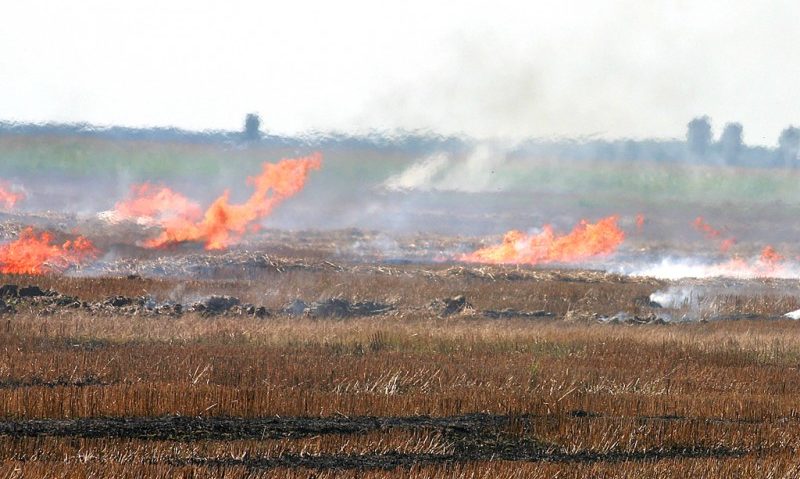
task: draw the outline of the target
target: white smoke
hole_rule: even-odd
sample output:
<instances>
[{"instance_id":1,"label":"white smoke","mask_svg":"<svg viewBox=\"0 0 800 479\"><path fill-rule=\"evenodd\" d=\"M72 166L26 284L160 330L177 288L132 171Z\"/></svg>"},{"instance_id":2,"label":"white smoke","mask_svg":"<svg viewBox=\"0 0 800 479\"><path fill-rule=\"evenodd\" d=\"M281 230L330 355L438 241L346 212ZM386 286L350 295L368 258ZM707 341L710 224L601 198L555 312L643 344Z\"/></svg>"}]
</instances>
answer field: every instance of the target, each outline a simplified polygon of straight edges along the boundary
<instances>
[{"instance_id":1,"label":"white smoke","mask_svg":"<svg viewBox=\"0 0 800 479\"><path fill-rule=\"evenodd\" d=\"M788 279L800 279L800 265L794 262L783 262L773 265L766 265L757 259L743 260L732 260L721 262L716 262L695 258L664 257L659 261L617 268L615 272L637 277L650 277L668 280L676 280L686 278L727 278L744 279L765 278Z\"/></svg>"},{"instance_id":2,"label":"white smoke","mask_svg":"<svg viewBox=\"0 0 800 479\"><path fill-rule=\"evenodd\" d=\"M660 290L653 293L649 296L650 301L657 303L662 307L671 309L694 308L698 308L705 297L702 290L695 287L671 287L666 290Z\"/></svg>"},{"instance_id":3,"label":"white smoke","mask_svg":"<svg viewBox=\"0 0 800 479\"><path fill-rule=\"evenodd\" d=\"M384 187L391 190L419 190L426 191L434 188L445 170L449 167L451 160L448 155L442 153L438 153L425 158L416 163L404 171L396 175L391 177L384 182Z\"/></svg>"},{"instance_id":4,"label":"white smoke","mask_svg":"<svg viewBox=\"0 0 800 479\"><path fill-rule=\"evenodd\" d=\"M402 172L387 179L382 186L388 190L419 191L454 191L472 193L499 191L508 186L507 180L503 178L507 156L510 146L497 143L484 142L475 146L465 158L456 157L450 154L442 153L433 154L418 161Z\"/></svg>"},{"instance_id":5,"label":"white smoke","mask_svg":"<svg viewBox=\"0 0 800 479\"><path fill-rule=\"evenodd\" d=\"M656 303L661 307L672 311L683 320L716 319L735 316L755 307L762 308L766 304L778 309L785 306L794 306L799 292L796 282L776 279L755 281L747 280L726 279L722 281L694 280L683 281L652 293L649 297L650 301ZM792 319L800 319L800 310L783 315Z\"/></svg>"}]
</instances>

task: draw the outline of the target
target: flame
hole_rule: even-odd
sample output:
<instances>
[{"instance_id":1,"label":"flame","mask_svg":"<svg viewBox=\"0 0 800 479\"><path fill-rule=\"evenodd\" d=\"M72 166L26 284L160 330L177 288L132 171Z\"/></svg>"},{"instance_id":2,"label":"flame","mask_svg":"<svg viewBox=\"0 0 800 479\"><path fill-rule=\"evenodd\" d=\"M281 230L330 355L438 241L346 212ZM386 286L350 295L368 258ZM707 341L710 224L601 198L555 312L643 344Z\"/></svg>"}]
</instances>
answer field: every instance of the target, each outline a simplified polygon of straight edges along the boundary
<instances>
[{"instance_id":1,"label":"flame","mask_svg":"<svg viewBox=\"0 0 800 479\"><path fill-rule=\"evenodd\" d=\"M684 262L665 259L662 263L645 269L636 273L636 275L652 276L667 279L677 279L687 277L696 277L700 278L713 277L725 277L742 279L763 278L798 278L797 265L787 262L785 256L781 255L772 245L767 245L761 252L760 256L747 258L736 255L730 257L726 260L720 262L705 264L689 261Z\"/></svg>"},{"instance_id":2,"label":"flame","mask_svg":"<svg viewBox=\"0 0 800 479\"><path fill-rule=\"evenodd\" d=\"M720 252L725 253L727 253L730 249L730 248L736 244L736 239L734 238L727 238L721 242L719 248Z\"/></svg>"},{"instance_id":3,"label":"flame","mask_svg":"<svg viewBox=\"0 0 800 479\"><path fill-rule=\"evenodd\" d=\"M190 220L201 218L202 212L199 205L180 194L165 186L155 186L149 183L131 186L131 198L117 203L113 211L115 218L151 222L160 222L169 221L174 218L182 218Z\"/></svg>"},{"instance_id":4,"label":"flame","mask_svg":"<svg viewBox=\"0 0 800 479\"><path fill-rule=\"evenodd\" d=\"M770 264L774 264L782 262L786 258L775 250L773 246L767 245L762 251L760 259L763 263Z\"/></svg>"},{"instance_id":5,"label":"flame","mask_svg":"<svg viewBox=\"0 0 800 479\"><path fill-rule=\"evenodd\" d=\"M714 240L722 236L722 232L714 228L704 220L703 216L699 216L694 220L693 225L696 229L704 234L707 239ZM732 237L730 238L723 239L719 245L720 252L727 253L730 249L730 248L736 244L736 239Z\"/></svg>"},{"instance_id":6,"label":"flame","mask_svg":"<svg viewBox=\"0 0 800 479\"><path fill-rule=\"evenodd\" d=\"M146 247L158 248L182 242L193 241L204 241L206 250L215 250L222 249L236 242L249 228L258 227L254 222L270 214L279 203L301 191L305 184L310 171L321 168L322 155L318 152L309 156L291 159L284 159L277 163L263 163L261 175L248 178L247 183L256 189L248 200L241 204L229 204L229 190L225 192L213 202L199 220L188 216L179 216L162 221L163 231L161 235L144 243Z\"/></svg>"},{"instance_id":7,"label":"flame","mask_svg":"<svg viewBox=\"0 0 800 479\"><path fill-rule=\"evenodd\" d=\"M784 263L785 257L776 251L773 246L767 245L762 251L759 258L748 260L738 257L734 257L726 262L708 266L709 272L705 275L710 276L721 276L743 278L755 278L778 277L784 276L785 271L785 267Z\"/></svg>"},{"instance_id":8,"label":"flame","mask_svg":"<svg viewBox=\"0 0 800 479\"><path fill-rule=\"evenodd\" d=\"M722 233L718 230L717 230L707 223L702 216L698 216L693 223L694 227L699 231L703 232L708 239L713 239L719 237Z\"/></svg>"},{"instance_id":9,"label":"flame","mask_svg":"<svg viewBox=\"0 0 800 479\"><path fill-rule=\"evenodd\" d=\"M784 275L786 267L784 263L785 257L776 251L772 245L766 245L758 258L744 259L735 255L726 261L701 267L700 272L702 276L719 276L743 278L776 277ZM697 229L705 234L707 239L717 239L723 234L711 226L701 217L697 217L693 223ZM721 252L727 254L731 247L736 244L735 238L728 238L721 241L719 248Z\"/></svg>"},{"instance_id":10,"label":"flame","mask_svg":"<svg viewBox=\"0 0 800 479\"><path fill-rule=\"evenodd\" d=\"M564 263L581 261L589 258L613 253L625 239L625 233L617 226L618 216L610 216L592 224L582 220L568 235L557 236L550 225L544 225L542 233L530 235L514 230L508 232L500 245L490 246L460 257L461 261L500 264L512 263L519 264Z\"/></svg>"},{"instance_id":11,"label":"flame","mask_svg":"<svg viewBox=\"0 0 800 479\"><path fill-rule=\"evenodd\" d=\"M14 191L9 183L7 182L0 181L0 204L6 209L10 209L14 208L16 204L20 201L24 200L27 196L22 192Z\"/></svg>"},{"instance_id":12,"label":"flame","mask_svg":"<svg viewBox=\"0 0 800 479\"><path fill-rule=\"evenodd\" d=\"M773 246L767 245L762 251L759 260L767 275L771 275L776 273L783 269L783 264L785 257L776 251Z\"/></svg>"},{"instance_id":13,"label":"flame","mask_svg":"<svg viewBox=\"0 0 800 479\"><path fill-rule=\"evenodd\" d=\"M80 236L61 245L53 244L53 236L47 232L43 232L37 235L33 228L27 228L20 233L18 240L0 245L0 272L7 274L43 274L49 271L61 271L72 265L78 264L97 255L97 250L89 240Z\"/></svg>"},{"instance_id":14,"label":"flame","mask_svg":"<svg viewBox=\"0 0 800 479\"><path fill-rule=\"evenodd\" d=\"M638 213L635 218L635 222L637 231L638 233L642 233L645 222L645 215L642 213Z\"/></svg>"}]
</instances>

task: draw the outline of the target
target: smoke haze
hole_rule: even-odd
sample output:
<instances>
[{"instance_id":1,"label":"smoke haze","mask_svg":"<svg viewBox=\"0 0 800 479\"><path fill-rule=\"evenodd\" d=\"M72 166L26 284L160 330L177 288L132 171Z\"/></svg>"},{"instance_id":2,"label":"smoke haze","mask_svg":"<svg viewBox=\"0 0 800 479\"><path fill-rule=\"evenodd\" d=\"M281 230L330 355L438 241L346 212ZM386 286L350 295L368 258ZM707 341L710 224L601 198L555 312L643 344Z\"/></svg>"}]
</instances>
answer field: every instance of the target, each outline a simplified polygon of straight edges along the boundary
<instances>
[{"instance_id":1,"label":"smoke haze","mask_svg":"<svg viewBox=\"0 0 800 479\"><path fill-rule=\"evenodd\" d=\"M310 1L255 6L247 1L218 4L135 2L127 1L111 3L93 1L70 5L39 1L14 3L4 10L5 25L0 34L0 90L4 95L4 119L27 122L85 122L102 125L175 126L194 130L238 128L243 112L260 111L270 131L294 135L315 131L367 132L372 131L420 130L485 138L682 138L686 119L707 114L721 126L736 121L744 125L743 140L750 145L773 146L784 127L797 122L800 74L793 45L800 44L800 5L791 1L727 2L724 9L715 1L606 1L466 2L454 8L446 4L413 1L384 7L357 0L331 3Z\"/></svg>"}]
</instances>

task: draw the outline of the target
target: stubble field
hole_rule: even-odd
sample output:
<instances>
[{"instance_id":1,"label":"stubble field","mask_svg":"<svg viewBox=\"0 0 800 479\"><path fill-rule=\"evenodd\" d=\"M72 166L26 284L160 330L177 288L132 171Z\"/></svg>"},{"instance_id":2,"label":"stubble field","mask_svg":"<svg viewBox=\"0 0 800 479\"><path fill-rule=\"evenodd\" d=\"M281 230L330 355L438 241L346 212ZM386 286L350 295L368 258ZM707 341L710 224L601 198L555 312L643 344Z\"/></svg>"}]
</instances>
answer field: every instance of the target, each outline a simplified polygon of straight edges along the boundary
<instances>
[{"instance_id":1,"label":"stubble field","mask_svg":"<svg viewBox=\"0 0 800 479\"><path fill-rule=\"evenodd\" d=\"M329 263L329 267L251 269L239 279L149 279L138 276L90 278L8 276L1 282L40 286L42 294L5 293L0 339L0 459L6 477L550 477L796 477L800 413L800 326L779 316L798 306L792 296L728 296L719 299L712 320L662 324L659 307L648 300L650 294L670 285L662 281L629 278L590 271L537 270L528 268L394 265L361 266ZM747 319L725 319L726 312L747 313ZM607 319L621 310L632 316L622 321ZM219 294L240 300L219 305Z\"/></svg>"}]
</instances>

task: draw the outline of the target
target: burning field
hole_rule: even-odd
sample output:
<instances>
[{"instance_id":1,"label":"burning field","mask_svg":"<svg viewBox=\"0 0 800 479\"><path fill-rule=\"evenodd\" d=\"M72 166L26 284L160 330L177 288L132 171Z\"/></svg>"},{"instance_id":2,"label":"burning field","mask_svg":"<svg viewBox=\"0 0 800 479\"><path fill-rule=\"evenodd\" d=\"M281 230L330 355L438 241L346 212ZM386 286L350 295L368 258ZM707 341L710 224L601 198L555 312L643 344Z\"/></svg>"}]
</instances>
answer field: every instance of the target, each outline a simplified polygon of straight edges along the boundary
<instances>
[{"instance_id":1,"label":"burning field","mask_svg":"<svg viewBox=\"0 0 800 479\"><path fill-rule=\"evenodd\" d=\"M480 196L512 205L488 221L470 205L459 211L464 196L438 193L376 192L361 197L354 207L393 222L409 221L388 203L399 203L442 228L321 227L304 218L332 215L325 205L350 192L324 190L331 160L320 152L247 163L247 173L193 188L165 176L128 182L99 207L77 210L38 207L43 189L17 181L0 183L0 337L5 353L0 364L0 461L8 477L428 477L794 477L798 474L793 423L797 420L800 296L798 250L729 212L713 217L713 207L690 212L653 208L617 209L611 200L575 214L565 199L541 196L534 216L529 198ZM472 219L492 226L477 234L442 232Z\"/></svg>"}]
</instances>

